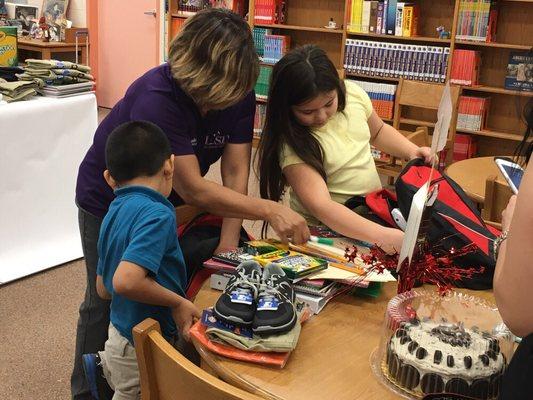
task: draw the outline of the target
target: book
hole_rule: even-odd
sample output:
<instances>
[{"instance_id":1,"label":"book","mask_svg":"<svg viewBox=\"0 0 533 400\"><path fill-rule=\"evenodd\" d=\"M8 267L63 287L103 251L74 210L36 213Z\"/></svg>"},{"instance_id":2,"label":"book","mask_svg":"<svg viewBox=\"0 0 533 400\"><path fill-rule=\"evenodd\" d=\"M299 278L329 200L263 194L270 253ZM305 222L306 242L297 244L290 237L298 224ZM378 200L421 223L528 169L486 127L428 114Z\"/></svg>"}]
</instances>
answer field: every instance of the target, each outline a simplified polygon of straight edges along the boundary
<instances>
[{"instance_id":1,"label":"book","mask_svg":"<svg viewBox=\"0 0 533 400\"><path fill-rule=\"evenodd\" d=\"M376 33L379 34L383 34L384 29L383 25L384 15L384 3L383 1L379 1L377 7Z\"/></svg>"},{"instance_id":2,"label":"book","mask_svg":"<svg viewBox=\"0 0 533 400\"><path fill-rule=\"evenodd\" d=\"M379 2L374 0L372 0L370 6L370 13L369 28L369 32L372 33L377 33L377 26L378 10L378 6Z\"/></svg>"},{"instance_id":3,"label":"book","mask_svg":"<svg viewBox=\"0 0 533 400\"><path fill-rule=\"evenodd\" d=\"M388 35L395 35L396 24L397 0L388 0L387 2L386 17L386 24L385 22L386 32L384 32Z\"/></svg>"},{"instance_id":4,"label":"book","mask_svg":"<svg viewBox=\"0 0 533 400\"><path fill-rule=\"evenodd\" d=\"M394 105L397 86L396 84L388 84L364 81L354 80L368 95L377 114L382 118L389 119L393 118Z\"/></svg>"},{"instance_id":5,"label":"book","mask_svg":"<svg viewBox=\"0 0 533 400\"><path fill-rule=\"evenodd\" d=\"M319 296L311 294L299 292L295 292L297 301L305 303L311 310L315 314L319 314L330 300L332 300L335 296L348 291L352 290L352 287L347 286L339 284L337 284L330 292L327 296Z\"/></svg>"},{"instance_id":6,"label":"book","mask_svg":"<svg viewBox=\"0 0 533 400\"><path fill-rule=\"evenodd\" d=\"M504 84L506 89L521 91L533 91L533 53L529 52L528 53L522 52L511 52L509 58Z\"/></svg>"},{"instance_id":7,"label":"book","mask_svg":"<svg viewBox=\"0 0 533 400\"><path fill-rule=\"evenodd\" d=\"M361 32L366 33L370 32L369 26L370 28L371 7L371 1L369 0L365 0L363 3L361 22Z\"/></svg>"},{"instance_id":8,"label":"book","mask_svg":"<svg viewBox=\"0 0 533 400\"><path fill-rule=\"evenodd\" d=\"M405 3L403 2L399 2L397 3L396 16L396 20L395 31L394 35L397 36L402 36L403 34L403 15Z\"/></svg>"},{"instance_id":9,"label":"book","mask_svg":"<svg viewBox=\"0 0 533 400\"><path fill-rule=\"evenodd\" d=\"M326 261L317 257L313 257L290 250L287 251L283 250L278 250L276 251L256 256L253 258L264 266L269 263L277 263L284 271L289 279L298 279L318 271L326 269L328 265Z\"/></svg>"},{"instance_id":10,"label":"book","mask_svg":"<svg viewBox=\"0 0 533 400\"><path fill-rule=\"evenodd\" d=\"M478 85L479 79L479 73L481 62L481 53L478 51L459 49L455 49L453 53L453 63L450 78L451 83L469 86L473 86Z\"/></svg>"},{"instance_id":11,"label":"book","mask_svg":"<svg viewBox=\"0 0 533 400\"><path fill-rule=\"evenodd\" d=\"M490 97L466 96L462 95L459 99L457 123L457 129L465 129L471 131L479 131L485 128L487 117L488 119L488 113L490 106Z\"/></svg>"},{"instance_id":12,"label":"book","mask_svg":"<svg viewBox=\"0 0 533 400\"><path fill-rule=\"evenodd\" d=\"M418 35L418 19L419 9L418 5L410 4L406 4L403 8L402 36L407 37L412 37Z\"/></svg>"},{"instance_id":13,"label":"book","mask_svg":"<svg viewBox=\"0 0 533 400\"><path fill-rule=\"evenodd\" d=\"M328 296L339 284L335 282L329 281L319 280L323 282L328 282L319 287L318 287L312 283L308 283L314 281L310 280L303 280L293 284L293 288L296 292L301 293L313 295L313 296L324 297Z\"/></svg>"}]
</instances>

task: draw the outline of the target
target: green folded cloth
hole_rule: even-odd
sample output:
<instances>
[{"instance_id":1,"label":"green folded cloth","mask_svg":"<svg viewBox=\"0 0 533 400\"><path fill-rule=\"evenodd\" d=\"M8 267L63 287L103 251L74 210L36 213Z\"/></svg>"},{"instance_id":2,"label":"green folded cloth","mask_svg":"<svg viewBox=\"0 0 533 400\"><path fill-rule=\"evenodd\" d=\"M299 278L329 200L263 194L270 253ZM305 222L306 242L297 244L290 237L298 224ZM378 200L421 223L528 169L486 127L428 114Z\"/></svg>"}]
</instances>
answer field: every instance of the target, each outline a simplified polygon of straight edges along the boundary
<instances>
[{"instance_id":1,"label":"green folded cloth","mask_svg":"<svg viewBox=\"0 0 533 400\"><path fill-rule=\"evenodd\" d=\"M52 69L53 73L54 73L59 76L66 76L82 78L89 80L94 80L93 76L87 73L78 70L72 69Z\"/></svg>"},{"instance_id":2,"label":"green folded cloth","mask_svg":"<svg viewBox=\"0 0 533 400\"><path fill-rule=\"evenodd\" d=\"M206 333L210 340L224 344L228 344L239 349L247 351L264 352L289 352L295 349L298 342L301 329L302 328L299 319L292 330L281 334L262 337L254 334L252 339L243 336L237 335L231 332L211 327L206 328Z\"/></svg>"},{"instance_id":3,"label":"green folded cloth","mask_svg":"<svg viewBox=\"0 0 533 400\"><path fill-rule=\"evenodd\" d=\"M30 99L37 95L37 93L35 89L29 88L30 89L26 89L10 94L2 93L3 99L5 101L8 103L17 101L21 101Z\"/></svg>"},{"instance_id":4,"label":"green folded cloth","mask_svg":"<svg viewBox=\"0 0 533 400\"><path fill-rule=\"evenodd\" d=\"M66 61L49 60L31 59L26 59L25 61L27 64L27 68L40 69L72 69L77 70L88 73L91 71L91 67Z\"/></svg>"}]
</instances>

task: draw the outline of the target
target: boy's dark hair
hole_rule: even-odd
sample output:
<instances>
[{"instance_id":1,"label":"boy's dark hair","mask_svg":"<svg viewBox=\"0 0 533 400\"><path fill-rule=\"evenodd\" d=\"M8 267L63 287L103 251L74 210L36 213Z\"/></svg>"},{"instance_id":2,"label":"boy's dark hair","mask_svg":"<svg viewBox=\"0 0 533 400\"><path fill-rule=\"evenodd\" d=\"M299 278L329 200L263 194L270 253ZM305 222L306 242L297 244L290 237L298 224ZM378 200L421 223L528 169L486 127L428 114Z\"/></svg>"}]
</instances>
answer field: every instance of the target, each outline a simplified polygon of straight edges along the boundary
<instances>
[{"instance_id":1,"label":"boy's dark hair","mask_svg":"<svg viewBox=\"0 0 533 400\"><path fill-rule=\"evenodd\" d=\"M109 136L106 143L105 154L107 168L110 174L117 183L124 182L142 176L154 176L163 166L165 161L169 159L172 153L168 139L162 130L156 125L147 121L133 121L124 123L114 129Z\"/></svg>"}]
</instances>

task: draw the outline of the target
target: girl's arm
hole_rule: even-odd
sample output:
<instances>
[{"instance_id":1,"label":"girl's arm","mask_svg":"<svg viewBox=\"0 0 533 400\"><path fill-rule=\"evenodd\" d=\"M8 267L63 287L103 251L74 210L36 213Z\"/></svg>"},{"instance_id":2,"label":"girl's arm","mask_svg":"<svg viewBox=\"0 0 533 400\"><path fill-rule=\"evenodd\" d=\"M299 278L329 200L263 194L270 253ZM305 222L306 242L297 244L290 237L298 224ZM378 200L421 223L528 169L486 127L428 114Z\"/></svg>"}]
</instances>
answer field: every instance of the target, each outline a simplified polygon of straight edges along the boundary
<instances>
[{"instance_id":1,"label":"girl's arm","mask_svg":"<svg viewBox=\"0 0 533 400\"><path fill-rule=\"evenodd\" d=\"M377 244L387 251L400 250L403 238L403 232L397 229L383 227L360 216L343 205L332 200L325 182L315 169L304 163L284 167L283 172L289 184L301 201L304 207L316 218L328 227L345 236Z\"/></svg>"},{"instance_id":2,"label":"girl's arm","mask_svg":"<svg viewBox=\"0 0 533 400\"><path fill-rule=\"evenodd\" d=\"M430 152L430 147L419 147L411 142L393 127L383 122L374 110L368 120L371 136L370 143L380 150L396 157L408 160L416 158L423 158L428 165L431 161Z\"/></svg>"},{"instance_id":3,"label":"girl's arm","mask_svg":"<svg viewBox=\"0 0 533 400\"><path fill-rule=\"evenodd\" d=\"M506 212L512 215L509 230L508 238L501 244L494 277L494 292L498 307L504 321L514 334L523 337L533 332L533 314L530 309L533 302L533 292L532 288L533 280L533 207L530 200L533 196L533 163L529 163L520 186L520 190L516 200L516 205L512 213L513 202ZM506 219L502 222L507 224ZM504 231L507 226L503 226Z\"/></svg>"}]
</instances>

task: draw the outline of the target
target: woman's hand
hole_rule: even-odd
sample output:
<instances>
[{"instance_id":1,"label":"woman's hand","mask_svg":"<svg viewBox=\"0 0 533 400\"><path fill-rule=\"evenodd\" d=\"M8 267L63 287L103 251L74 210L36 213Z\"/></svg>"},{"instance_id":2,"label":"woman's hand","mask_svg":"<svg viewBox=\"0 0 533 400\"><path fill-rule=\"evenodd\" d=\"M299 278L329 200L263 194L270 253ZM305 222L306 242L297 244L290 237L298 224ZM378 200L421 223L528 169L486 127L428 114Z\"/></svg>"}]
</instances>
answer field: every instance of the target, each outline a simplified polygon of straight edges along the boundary
<instances>
[{"instance_id":1,"label":"woman's hand","mask_svg":"<svg viewBox=\"0 0 533 400\"><path fill-rule=\"evenodd\" d=\"M510 224L514 213L516 202L517 195L513 195L510 199L507 206L505 210L502 211L502 231L505 231L509 230Z\"/></svg>"},{"instance_id":2,"label":"woman's hand","mask_svg":"<svg viewBox=\"0 0 533 400\"><path fill-rule=\"evenodd\" d=\"M433 158L431 154L431 149L428 147L417 147L415 151L410 155L409 159L411 160L416 158L420 158L424 160L425 163L429 165L432 164L434 156Z\"/></svg>"},{"instance_id":3,"label":"woman's hand","mask_svg":"<svg viewBox=\"0 0 533 400\"><path fill-rule=\"evenodd\" d=\"M289 241L297 245L305 243L309 240L310 234L306 221L301 215L287 207L275 202L271 202L271 208L268 216L267 221L278 235L282 242L286 243Z\"/></svg>"}]
</instances>

